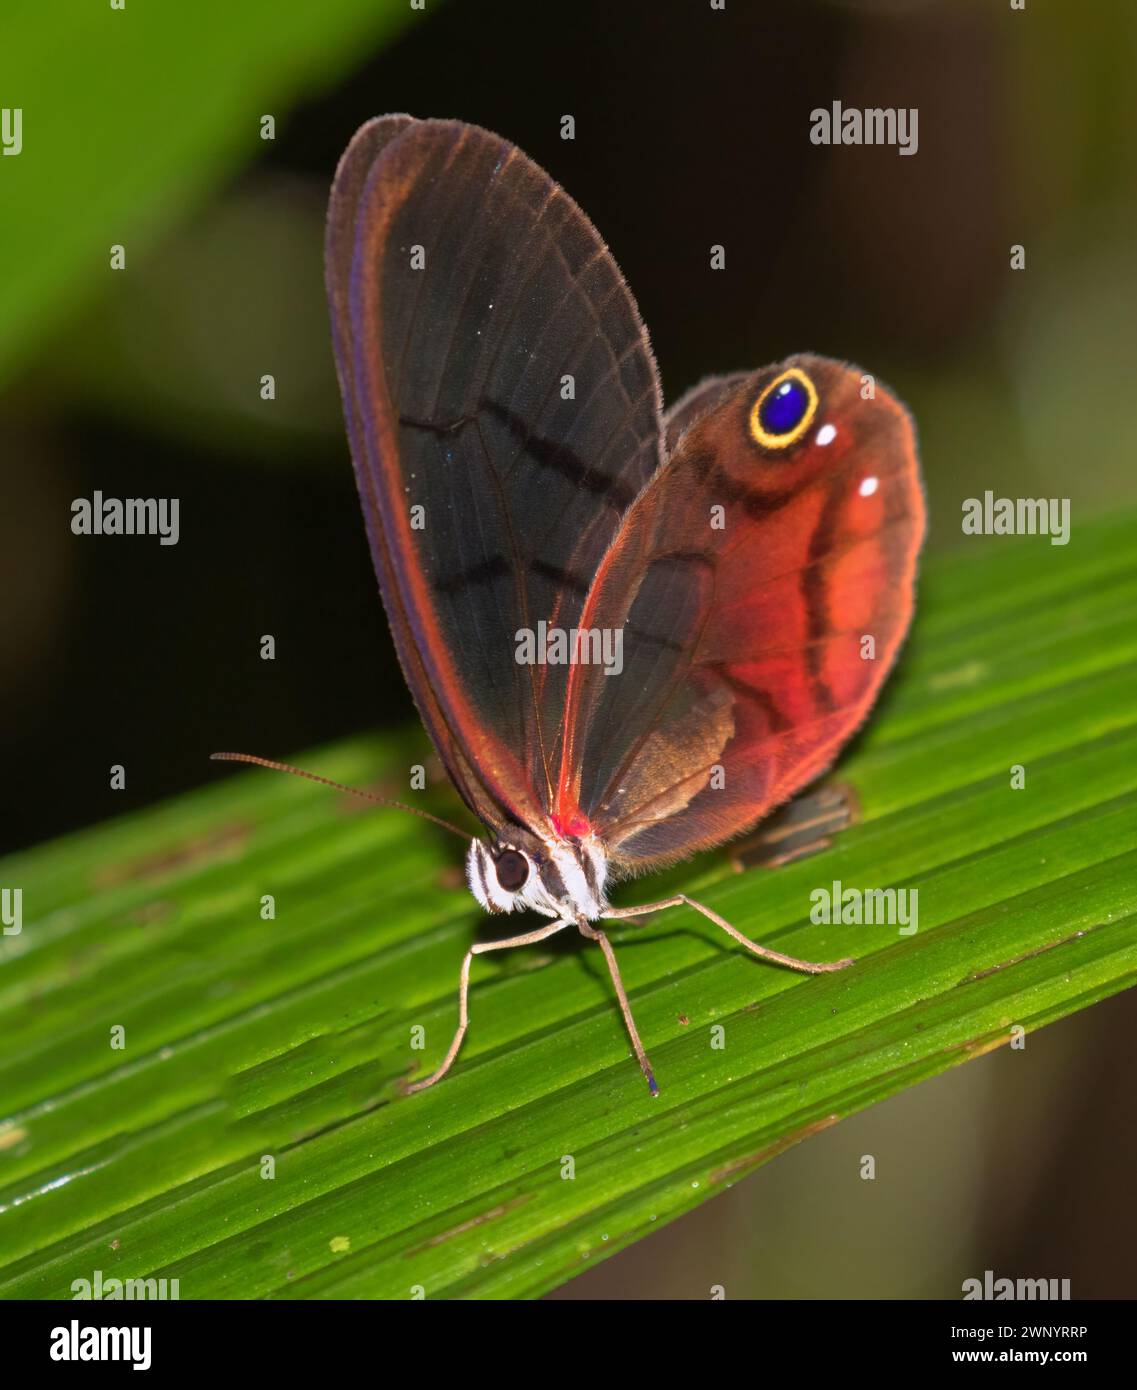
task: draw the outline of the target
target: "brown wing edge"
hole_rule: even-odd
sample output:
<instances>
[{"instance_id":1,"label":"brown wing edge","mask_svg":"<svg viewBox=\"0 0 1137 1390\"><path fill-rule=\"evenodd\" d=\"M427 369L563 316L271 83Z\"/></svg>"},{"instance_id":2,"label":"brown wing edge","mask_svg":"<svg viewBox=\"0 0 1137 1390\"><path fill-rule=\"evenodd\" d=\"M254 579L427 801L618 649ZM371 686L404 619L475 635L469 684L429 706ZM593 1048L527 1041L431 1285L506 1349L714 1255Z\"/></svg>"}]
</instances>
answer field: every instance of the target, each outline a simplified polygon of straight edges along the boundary
<instances>
[{"instance_id":1,"label":"brown wing edge","mask_svg":"<svg viewBox=\"0 0 1137 1390\"><path fill-rule=\"evenodd\" d=\"M345 421L372 555L399 662L428 733L461 799L482 823L497 831L503 822L502 808L486 792L449 726L433 691L415 642L382 529L377 524L379 500L367 494L371 485L363 462L366 452L350 339L350 280L356 240L356 220L362 196L381 157L397 138L420 123L411 115L394 114L375 118L360 127L341 156L332 185L325 230L325 282L331 313L333 347L344 406Z\"/></svg>"}]
</instances>

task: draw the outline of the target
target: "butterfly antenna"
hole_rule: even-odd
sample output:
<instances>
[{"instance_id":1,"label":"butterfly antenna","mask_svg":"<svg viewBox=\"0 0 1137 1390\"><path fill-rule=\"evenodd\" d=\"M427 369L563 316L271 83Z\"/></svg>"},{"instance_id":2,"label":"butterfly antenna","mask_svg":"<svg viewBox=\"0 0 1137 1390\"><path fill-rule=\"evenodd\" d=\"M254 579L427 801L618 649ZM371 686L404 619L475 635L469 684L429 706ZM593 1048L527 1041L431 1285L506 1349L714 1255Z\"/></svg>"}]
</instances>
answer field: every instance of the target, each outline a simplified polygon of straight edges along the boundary
<instances>
[{"instance_id":1,"label":"butterfly antenna","mask_svg":"<svg viewBox=\"0 0 1137 1390\"><path fill-rule=\"evenodd\" d=\"M220 761L242 762L295 775L384 806L400 809L427 820L455 834L465 842L471 838L469 834L451 823L431 813L396 800L377 796L369 792L346 785L288 764L245 753L229 752L217 752L210 755L211 760Z\"/></svg>"}]
</instances>

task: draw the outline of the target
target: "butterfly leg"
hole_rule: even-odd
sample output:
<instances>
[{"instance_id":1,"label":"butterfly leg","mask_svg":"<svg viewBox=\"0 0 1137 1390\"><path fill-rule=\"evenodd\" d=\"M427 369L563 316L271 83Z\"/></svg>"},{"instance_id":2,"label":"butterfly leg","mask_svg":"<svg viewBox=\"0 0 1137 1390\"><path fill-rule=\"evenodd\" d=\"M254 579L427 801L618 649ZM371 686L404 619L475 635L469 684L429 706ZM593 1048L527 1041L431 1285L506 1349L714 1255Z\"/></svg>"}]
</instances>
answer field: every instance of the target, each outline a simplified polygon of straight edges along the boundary
<instances>
[{"instance_id":1,"label":"butterfly leg","mask_svg":"<svg viewBox=\"0 0 1137 1390\"><path fill-rule=\"evenodd\" d=\"M579 931L587 938L598 942L604 953L626 1025L635 1053L648 1084L652 1098L658 1097L659 1092L650 1063L639 1036L619 971L612 946L604 932L590 926L586 920L578 920Z\"/></svg>"},{"instance_id":2,"label":"butterfly leg","mask_svg":"<svg viewBox=\"0 0 1137 1390\"><path fill-rule=\"evenodd\" d=\"M572 924L567 920L559 920L545 927L507 939L474 944L466 953L460 973L459 1014L459 1024L451 1045L441 1065L429 1077L414 1083L404 1083L402 1088L405 1095L423 1090L433 1085L446 1074L458 1053L469 1023L468 1004L469 974L474 956L488 952L534 944Z\"/></svg>"},{"instance_id":3,"label":"butterfly leg","mask_svg":"<svg viewBox=\"0 0 1137 1390\"><path fill-rule=\"evenodd\" d=\"M607 909L605 916L611 918L627 918L680 905L690 906L728 933L732 937L759 958L802 972L812 974L830 972L846 968L854 963L853 958L845 958L831 962L810 962L766 948L754 942L710 908L681 893L667 900L625 909Z\"/></svg>"},{"instance_id":4,"label":"butterfly leg","mask_svg":"<svg viewBox=\"0 0 1137 1390\"><path fill-rule=\"evenodd\" d=\"M827 784L798 797L772 814L750 835L730 846L730 863L736 872L743 872L754 867L774 869L820 852L830 847L835 836L861 819L860 805L854 789L849 784Z\"/></svg>"}]
</instances>

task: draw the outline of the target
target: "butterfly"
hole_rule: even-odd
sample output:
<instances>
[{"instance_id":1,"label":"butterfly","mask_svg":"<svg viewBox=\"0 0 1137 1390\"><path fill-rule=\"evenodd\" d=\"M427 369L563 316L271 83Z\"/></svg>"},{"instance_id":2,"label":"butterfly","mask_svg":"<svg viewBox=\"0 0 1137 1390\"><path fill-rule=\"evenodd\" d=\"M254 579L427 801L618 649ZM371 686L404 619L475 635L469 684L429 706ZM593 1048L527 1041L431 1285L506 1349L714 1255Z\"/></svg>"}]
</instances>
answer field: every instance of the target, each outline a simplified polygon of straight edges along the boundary
<instances>
[{"instance_id":1,"label":"butterfly","mask_svg":"<svg viewBox=\"0 0 1137 1390\"><path fill-rule=\"evenodd\" d=\"M758 945L709 908L681 894L637 907L612 907L612 883L683 859L741 834L825 770L868 713L909 627L924 513L912 420L895 398L851 366L811 354L703 381L664 412L658 372L638 309L613 257L588 218L556 182L509 141L468 123L390 115L367 122L353 137L335 173L326 227L326 281L346 424L373 562L402 668L426 728L456 790L487 833L469 844L465 867L472 895L491 914L530 909L548 920L535 930L471 946L461 965L458 1032L436 1070L404 1090L432 1087L452 1066L468 1026L469 971L474 955L536 943L572 926L602 948L634 1050L653 1096L659 1093L608 938L598 923L688 904L764 960L809 973L841 969L852 961L806 962Z\"/></svg>"}]
</instances>

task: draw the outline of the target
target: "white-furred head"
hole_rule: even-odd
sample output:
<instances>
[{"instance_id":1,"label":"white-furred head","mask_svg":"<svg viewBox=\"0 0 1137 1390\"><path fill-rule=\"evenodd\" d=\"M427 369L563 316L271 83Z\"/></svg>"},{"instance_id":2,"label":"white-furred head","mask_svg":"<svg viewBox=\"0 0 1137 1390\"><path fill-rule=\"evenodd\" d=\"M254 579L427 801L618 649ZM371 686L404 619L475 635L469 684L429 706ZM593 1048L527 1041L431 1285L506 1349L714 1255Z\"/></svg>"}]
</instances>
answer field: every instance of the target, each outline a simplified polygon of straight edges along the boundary
<instances>
[{"instance_id":1,"label":"white-furred head","mask_svg":"<svg viewBox=\"0 0 1137 1390\"><path fill-rule=\"evenodd\" d=\"M487 911L497 913L530 909L552 918L596 920L608 907L605 896L606 856L596 839L542 841L529 832L515 827L503 833L494 844L474 839L467 854L467 878L472 894Z\"/></svg>"}]
</instances>

